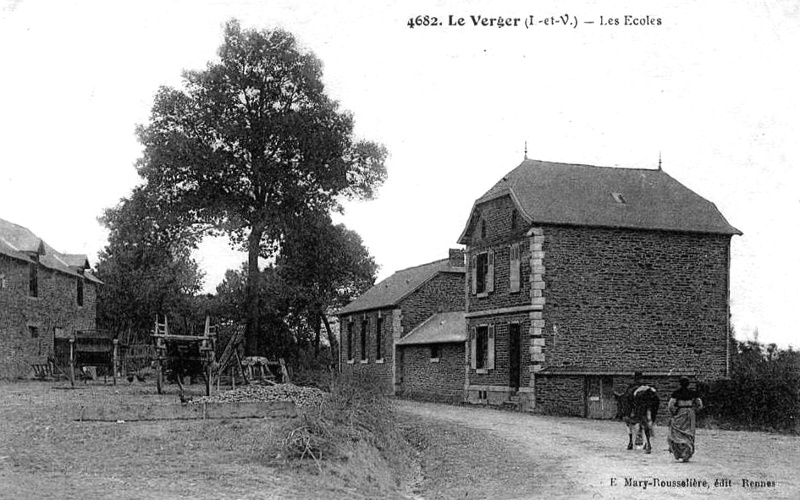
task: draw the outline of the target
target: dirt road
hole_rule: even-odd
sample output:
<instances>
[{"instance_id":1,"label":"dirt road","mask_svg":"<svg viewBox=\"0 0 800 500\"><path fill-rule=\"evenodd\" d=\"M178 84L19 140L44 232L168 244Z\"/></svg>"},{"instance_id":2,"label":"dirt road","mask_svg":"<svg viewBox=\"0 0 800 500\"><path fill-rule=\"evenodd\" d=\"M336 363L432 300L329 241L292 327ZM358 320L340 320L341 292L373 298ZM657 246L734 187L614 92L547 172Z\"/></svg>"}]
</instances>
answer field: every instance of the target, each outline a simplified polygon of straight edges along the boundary
<instances>
[{"instance_id":1,"label":"dirt road","mask_svg":"<svg viewBox=\"0 0 800 500\"><path fill-rule=\"evenodd\" d=\"M420 417L434 425L448 424L480 431L494 438L495 445L487 449L466 448L467 457L461 456L486 473L486 463L494 463L492 478L499 486L496 498L557 498L602 499L625 498L777 498L800 499L800 437L756 433L699 429L697 435L698 450L690 463L677 463L667 451L665 426L657 426L652 455L645 455L641 450L627 451L627 430L621 422L540 416L476 408L398 401L398 408L403 412ZM503 488L503 476L512 482L529 481L528 488ZM520 475L516 470L522 464L527 464L531 475ZM467 489L461 496L471 497Z\"/></svg>"}]
</instances>

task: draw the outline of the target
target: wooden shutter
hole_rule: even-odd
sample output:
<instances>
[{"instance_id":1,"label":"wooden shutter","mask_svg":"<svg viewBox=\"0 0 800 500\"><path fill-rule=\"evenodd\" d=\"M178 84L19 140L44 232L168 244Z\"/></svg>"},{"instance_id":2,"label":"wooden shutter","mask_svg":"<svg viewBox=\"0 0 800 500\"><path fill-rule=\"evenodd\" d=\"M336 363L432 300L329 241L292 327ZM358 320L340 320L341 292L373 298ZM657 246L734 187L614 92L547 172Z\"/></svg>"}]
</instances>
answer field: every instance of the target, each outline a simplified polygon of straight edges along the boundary
<instances>
[{"instance_id":1,"label":"wooden shutter","mask_svg":"<svg viewBox=\"0 0 800 500\"><path fill-rule=\"evenodd\" d=\"M491 370L495 368L495 329L494 325L488 325L488 336L487 359L486 368Z\"/></svg>"},{"instance_id":2,"label":"wooden shutter","mask_svg":"<svg viewBox=\"0 0 800 500\"><path fill-rule=\"evenodd\" d=\"M477 292L477 255L472 255L470 259L471 265L471 292L474 296Z\"/></svg>"},{"instance_id":3,"label":"wooden shutter","mask_svg":"<svg viewBox=\"0 0 800 500\"><path fill-rule=\"evenodd\" d=\"M488 268L486 278L486 284L485 288L487 292L494 292L494 251L490 249L487 256Z\"/></svg>"},{"instance_id":4,"label":"wooden shutter","mask_svg":"<svg viewBox=\"0 0 800 500\"><path fill-rule=\"evenodd\" d=\"M518 292L520 289L520 244L517 243L510 246L510 269L509 273L510 279L510 292Z\"/></svg>"},{"instance_id":5,"label":"wooden shutter","mask_svg":"<svg viewBox=\"0 0 800 500\"><path fill-rule=\"evenodd\" d=\"M477 360L476 355L476 344L477 340L476 335L476 328L472 327L470 330L470 339L471 359L470 363L471 369L475 370L477 365L476 360Z\"/></svg>"}]
</instances>

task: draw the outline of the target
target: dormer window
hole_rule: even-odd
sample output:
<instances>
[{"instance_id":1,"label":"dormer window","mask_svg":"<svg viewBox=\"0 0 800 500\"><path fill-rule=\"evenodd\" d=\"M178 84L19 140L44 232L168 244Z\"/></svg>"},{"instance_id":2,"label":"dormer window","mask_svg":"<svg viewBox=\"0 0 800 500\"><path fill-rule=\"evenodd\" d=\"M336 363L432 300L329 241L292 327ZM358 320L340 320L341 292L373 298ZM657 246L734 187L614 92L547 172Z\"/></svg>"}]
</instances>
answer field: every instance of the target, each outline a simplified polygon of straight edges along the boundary
<instances>
[{"instance_id":1,"label":"dormer window","mask_svg":"<svg viewBox=\"0 0 800 500\"><path fill-rule=\"evenodd\" d=\"M622 194L617 192L612 192L611 194L615 201L619 204L626 204L626 201Z\"/></svg>"}]
</instances>

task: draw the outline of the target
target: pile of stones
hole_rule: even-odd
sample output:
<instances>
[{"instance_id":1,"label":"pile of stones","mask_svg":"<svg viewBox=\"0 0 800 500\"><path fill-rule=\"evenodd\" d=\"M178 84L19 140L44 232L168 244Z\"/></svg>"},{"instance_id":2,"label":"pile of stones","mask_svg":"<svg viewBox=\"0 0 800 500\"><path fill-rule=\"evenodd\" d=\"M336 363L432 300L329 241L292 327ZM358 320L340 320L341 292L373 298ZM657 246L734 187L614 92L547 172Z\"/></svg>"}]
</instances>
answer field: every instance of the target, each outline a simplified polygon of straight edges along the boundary
<instances>
[{"instance_id":1,"label":"pile of stones","mask_svg":"<svg viewBox=\"0 0 800 500\"><path fill-rule=\"evenodd\" d=\"M194 398L190 403L221 403L244 402L272 402L291 401L299 408L318 408L324 400L327 393L317 388L296 386L292 384L279 384L275 385L249 385L227 391L222 391L214 395Z\"/></svg>"}]
</instances>

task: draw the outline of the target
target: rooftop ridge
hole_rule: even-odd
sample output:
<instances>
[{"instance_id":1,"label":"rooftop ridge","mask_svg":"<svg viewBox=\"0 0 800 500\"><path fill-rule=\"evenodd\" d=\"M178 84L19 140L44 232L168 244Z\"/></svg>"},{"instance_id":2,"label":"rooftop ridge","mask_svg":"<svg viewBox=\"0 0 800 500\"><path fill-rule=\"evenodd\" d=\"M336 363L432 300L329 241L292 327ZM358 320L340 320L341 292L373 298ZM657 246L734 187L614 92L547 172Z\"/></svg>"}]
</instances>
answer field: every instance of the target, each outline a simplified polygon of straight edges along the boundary
<instances>
[{"instance_id":1,"label":"rooftop ridge","mask_svg":"<svg viewBox=\"0 0 800 500\"><path fill-rule=\"evenodd\" d=\"M423 267L430 265L447 261L449 261L449 258L444 258L446 259L441 259L422 264L401 269L397 270L392 275L406 271Z\"/></svg>"},{"instance_id":2,"label":"rooftop ridge","mask_svg":"<svg viewBox=\"0 0 800 500\"><path fill-rule=\"evenodd\" d=\"M622 167L616 166L596 165L580 163L573 163L559 162L546 160L526 159L521 163L527 163L531 162L555 165L596 168L606 169L629 170L638 170L652 172L662 172L664 171L657 168L635 167Z\"/></svg>"}]
</instances>

